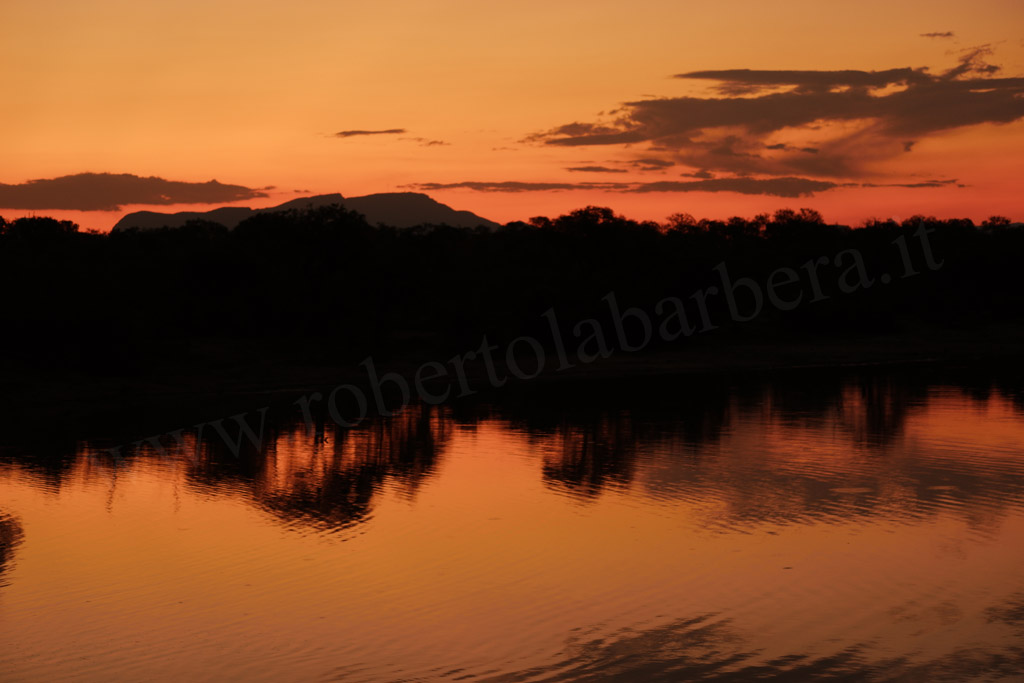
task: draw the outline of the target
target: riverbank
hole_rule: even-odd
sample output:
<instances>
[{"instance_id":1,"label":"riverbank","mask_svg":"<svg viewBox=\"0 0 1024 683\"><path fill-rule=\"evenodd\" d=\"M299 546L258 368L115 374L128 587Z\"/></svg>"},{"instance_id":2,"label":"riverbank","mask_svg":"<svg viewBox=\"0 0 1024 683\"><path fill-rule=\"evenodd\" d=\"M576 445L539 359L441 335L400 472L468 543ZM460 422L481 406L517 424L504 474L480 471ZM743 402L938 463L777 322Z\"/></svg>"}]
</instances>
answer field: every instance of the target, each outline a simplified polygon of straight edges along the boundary
<instances>
[{"instance_id":1,"label":"riverbank","mask_svg":"<svg viewBox=\"0 0 1024 683\"><path fill-rule=\"evenodd\" d=\"M356 363L303 363L285 349L226 342L197 349L189 356L172 358L131 376L94 376L7 365L0 386L0 427L6 437L43 428L46 432L105 435L124 438L168 431L190 424L269 406L286 406L316 390L326 395L339 384L368 385L367 368ZM432 382L441 396L447 383L451 397L464 393L467 385L475 394L498 390L551 391L564 384L703 377L720 377L734 381L782 373L810 373L861 368L910 366L943 370L960 366L1018 367L1024 342L1024 326L996 326L971 330L926 330L850 338L821 338L794 340L720 339L712 335L684 347L634 353L618 352L585 364L572 357L562 370L554 351L548 351L545 370L528 379L518 379L537 368L536 357L523 359L513 371L503 360L490 368L478 360L461 363L465 384L448 363L448 378ZM417 370L427 361L449 363L446 359L410 356L374 360L376 374L396 373L414 387ZM509 380L498 389L494 377Z\"/></svg>"}]
</instances>

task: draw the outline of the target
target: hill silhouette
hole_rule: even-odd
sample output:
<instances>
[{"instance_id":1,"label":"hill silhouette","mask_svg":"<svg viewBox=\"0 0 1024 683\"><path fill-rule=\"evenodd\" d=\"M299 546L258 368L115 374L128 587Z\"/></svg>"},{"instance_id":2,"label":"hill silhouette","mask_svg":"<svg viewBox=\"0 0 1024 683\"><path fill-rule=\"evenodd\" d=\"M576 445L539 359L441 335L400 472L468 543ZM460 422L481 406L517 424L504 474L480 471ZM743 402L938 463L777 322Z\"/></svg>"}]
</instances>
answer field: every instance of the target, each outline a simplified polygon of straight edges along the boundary
<instances>
[{"instance_id":1,"label":"hill silhouette","mask_svg":"<svg viewBox=\"0 0 1024 683\"><path fill-rule=\"evenodd\" d=\"M135 228L142 229L154 229L166 227L181 227L190 221L208 221L233 229L244 220L254 215L291 210L302 210L334 205L339 205L362 214L371 225L383 224L399 228L405 228L426 224L444 225L466 228L483 226L494 229L501 225L467 211L456 210L421 193L382 193L346 198L337 193L297 198L274 207L259 209L243 207L223 207L204 212L186 212L168 213L141 211L128 214L121 218L112 230L119 231Z\"/></svg>"}]
</instances>

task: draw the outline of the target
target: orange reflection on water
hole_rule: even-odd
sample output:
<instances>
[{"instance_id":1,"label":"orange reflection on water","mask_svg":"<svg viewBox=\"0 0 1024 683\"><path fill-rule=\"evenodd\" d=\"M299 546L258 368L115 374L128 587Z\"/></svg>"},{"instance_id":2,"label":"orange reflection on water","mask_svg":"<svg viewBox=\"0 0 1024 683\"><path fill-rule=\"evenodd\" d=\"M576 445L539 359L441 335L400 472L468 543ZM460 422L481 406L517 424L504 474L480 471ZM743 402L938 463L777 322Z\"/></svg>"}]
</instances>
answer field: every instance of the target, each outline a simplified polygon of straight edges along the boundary
<instances>
[{"instance_id":1,"label":"orange reflection on water","mask_svg":"<svg viewBox=\"0 0 1024 683\"><path fill-rule=\"evenodd\" d=\"M0 669L15 679L206 678L390 680L474 675L483 680L667 679L720 675L903 675L933 679L970 669L1004 674L1023 663L1015 646L1022 634L1024 535L1024 413L1007 394L982 395L881 381L842 383L812 394L779 386L704 394L696 404L669 401L646 405L487 407L481 410L413 408L346 432L322 425L308 436L303 425L276 426L264 454L234 459L192 444L168 459L141 453L115 466L88 446L58 464L9 457L0 468L0 643Z\"/></svg>"}]
</instances>

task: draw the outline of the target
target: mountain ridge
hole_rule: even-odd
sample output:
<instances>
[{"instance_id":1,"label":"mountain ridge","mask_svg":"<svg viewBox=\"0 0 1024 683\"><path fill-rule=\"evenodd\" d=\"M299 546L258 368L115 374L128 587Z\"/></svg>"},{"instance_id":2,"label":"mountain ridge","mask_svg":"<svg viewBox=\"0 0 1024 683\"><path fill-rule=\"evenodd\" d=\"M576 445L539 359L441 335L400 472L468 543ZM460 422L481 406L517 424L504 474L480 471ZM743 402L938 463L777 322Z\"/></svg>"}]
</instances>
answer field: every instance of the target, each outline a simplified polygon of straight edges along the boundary
<instances>
[{"instance_id":1,"label":"mountain ridge","mask_svg":"<svg viewBox=\"0 0 1024 683\"><path fill-rule=\"evenodd\" d=\"M222 224L229 229L233 229L245 219L257 214L338 204L364 215L371 225L382 224L398 228L405 228L426 224L445 224L453 227L472 228L479 226L495 229L502 225L468 211L455 209L424 194L411 192L374 193L373 194L347 198L338 193L300 197L272 207L258 209L228 206L201 212L189 211L170 213L139 211L125 215L112 228L113 232L137 228L142 230L183 227L189 220L206 220Z\"/></svg>"}]
</instances>

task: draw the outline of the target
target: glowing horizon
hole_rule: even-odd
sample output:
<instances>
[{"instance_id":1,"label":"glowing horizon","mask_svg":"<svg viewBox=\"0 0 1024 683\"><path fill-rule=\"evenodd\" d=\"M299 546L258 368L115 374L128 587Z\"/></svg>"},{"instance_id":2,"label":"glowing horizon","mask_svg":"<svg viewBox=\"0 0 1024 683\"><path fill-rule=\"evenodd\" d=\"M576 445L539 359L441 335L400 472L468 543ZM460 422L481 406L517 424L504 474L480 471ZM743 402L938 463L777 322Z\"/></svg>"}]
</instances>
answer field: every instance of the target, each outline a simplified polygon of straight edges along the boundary
<instances>
[{"instance_id":1,"label":"glowing horizon","mask_svg":"<svg viewBox=\"0 0 1024 683\"><path fill-rule=\"evenodd\" d=\"M11 65L0 77L8 102L0 116L5 163L0 175L0 216L50 215L106 231L127 211L200 211L221 205L270 206L304 195L418 191L500 223L600 204L635 219L660 220L677 211L716 219L805 206L819 210L830 221L857 225L870 218L904 218L916 214L983 219L996 214L1024 220L1020 177L1024 158L1024 43L1013 30L1024 18L1024 5L1006 0L978 2L834 3L827 8L801 0L765 4L739 0L703 7L664 0L544 4L531 0L506 9L450 0L426 7L406 0L368 5L311 0L286 7L267 1L131 5L120 0L102 0L87 9L65 0L4 8L6 36L0 55ZM91 172L153 177L180 184L218 182L267 195L146 199L128 193L117 208L49 209L47 199L25 199L27 181L56 179Z\"/></svg>"}]
</instances>

